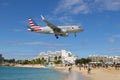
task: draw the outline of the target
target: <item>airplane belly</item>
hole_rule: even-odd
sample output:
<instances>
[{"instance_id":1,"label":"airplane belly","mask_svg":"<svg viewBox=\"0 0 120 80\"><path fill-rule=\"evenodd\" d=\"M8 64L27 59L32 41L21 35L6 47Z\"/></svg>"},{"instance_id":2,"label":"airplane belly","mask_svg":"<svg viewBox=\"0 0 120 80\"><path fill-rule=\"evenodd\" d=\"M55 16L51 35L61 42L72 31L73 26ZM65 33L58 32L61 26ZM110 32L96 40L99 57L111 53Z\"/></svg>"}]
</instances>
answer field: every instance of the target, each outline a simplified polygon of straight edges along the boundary
<instances>
[{"instance_id":1,"label":"airplane belly","mask_svg":"<svg viewBox=\"0 0 120 80\"><path fill-rule=\"evenodd\" d=\"M49 34L53 34L54 32L52 30L48 29L44 29L40 32L42 33Z\"/></svg>"},{"instance_id":2,"label":"airplane belly","mask_svg":"<svg viewBox=\"0 0 120 80\"><path fill-rule=\"evenodd\" d=\"M71 33L82 32L80 29L71 29L66 31L68 31L68 33Z\"/></svg>"},{"instance_id":3,"label":"airplane belly","mask_svg":"<svg viewBox=\"0 0 120 80\"><path fill-rule=\"evenodd\" d=\"M43 33L49 34L53 34L53 31L46 31Z\"/></svg>"},{"instance_id":4,"label":"airplane belly","mask_svg":"<svg viewBox=\"0 0 120 80\"><path fill-rule=\"evenodd\" d=\"M68 33L73 33L77 31L75 30L68 30L67 29Z\"/></svg>"}]
</instances>

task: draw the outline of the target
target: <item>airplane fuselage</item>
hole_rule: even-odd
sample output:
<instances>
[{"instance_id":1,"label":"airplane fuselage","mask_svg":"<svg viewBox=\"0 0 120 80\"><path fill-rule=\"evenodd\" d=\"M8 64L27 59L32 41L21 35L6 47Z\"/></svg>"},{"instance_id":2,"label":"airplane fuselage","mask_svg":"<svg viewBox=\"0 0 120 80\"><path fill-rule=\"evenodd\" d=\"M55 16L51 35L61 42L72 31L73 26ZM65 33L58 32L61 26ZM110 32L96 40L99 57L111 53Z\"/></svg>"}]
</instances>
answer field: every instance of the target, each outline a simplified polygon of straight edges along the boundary
<instances>
[{"instance_id":1,"label":"airplane fuselage","mask_svg":"<svg viewBox=\"0 0 120 80\"><path fill-rule=\"evenodd\" d=\"M44 27L35 26L36 28L36 30L31 31L34 32L47 34L56 34L62 36L68 36L69 33L73 33L82 32L84 30L79 26L59 26L57 27L61 29L60 33L59 31L58 33L53 31L54 30L49 27L48 26Z\"/></svg>"},{"instance_id":2,"label":"airplane fuselage","mask_svg":"<svg viewBox=\"0 0 120 80\"><path fill-rule=\"evenodd\" d=\"M65 37L69 35L69 33L74 33L76 37L76 33L78 32L82 32L84 30L79 26L57 26L53 24L47 20L42 16L41 15L42 20L48 25L46 27L42 27L35 24L32 19L28 19L30 26L29 25L28 30L31 30L29 31L34 32L46 34L54 34L57 39L58 39L58 36L62 36Z\"/></svg>"}]
</instances>

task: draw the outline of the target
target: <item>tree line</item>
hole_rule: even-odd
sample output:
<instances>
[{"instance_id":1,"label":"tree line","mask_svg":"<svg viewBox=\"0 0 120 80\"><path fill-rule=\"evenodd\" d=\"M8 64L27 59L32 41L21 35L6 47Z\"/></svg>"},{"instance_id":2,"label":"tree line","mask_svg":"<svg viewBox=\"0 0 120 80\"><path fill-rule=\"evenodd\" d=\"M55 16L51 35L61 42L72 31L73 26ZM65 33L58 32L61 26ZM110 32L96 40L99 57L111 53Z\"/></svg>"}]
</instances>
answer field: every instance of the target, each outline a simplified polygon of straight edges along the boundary
<instances>
[{"instance_id":1,"label":"tree line","mask_svg":"<svg viewBox=\"0 0 120 80\"><path fill-rule=\"evenodd\" d=\"M38 59L28 60L21 60L9 59L5 59L4 62L6 63L10 63L23 64L48 64L50 63L43 58L39 59L41 58L36 58ZM75 60L75 63L76 65L81 64L87 64L92 61L91 60L91 59L86 58L83 58ZM51 63L58 64L62 64L62 62L61 57L54 57L54 61Z\"/></svg>"},{"instance_id":2,"label":"tree line","mask_svg":"<svg viewBox=\"0 0 120 80\"><path fill-rule=\"evenodd\" d=\"M82 59L77 59L75 62L76 65L81 64L87 64L91 62L91 59L85 58L80 58Z\"/></svg>"},{"instance_id":3,"label":"tree line","mask_svg":"<svg viewBox=\"0 0 120 80\"><path fill-rule=\"evenodd\" d=\"M20 60L10 59L6 59L5 58L4 63L10 63L23 64L48 64L50 63L43 58L39 59L41 58L36 58L38 59L28 60ZM62 64L62 61L60 55L59 57L55 56L54 59L55 60L51 63L58 64Z\"/></svg>"}]
</instances>

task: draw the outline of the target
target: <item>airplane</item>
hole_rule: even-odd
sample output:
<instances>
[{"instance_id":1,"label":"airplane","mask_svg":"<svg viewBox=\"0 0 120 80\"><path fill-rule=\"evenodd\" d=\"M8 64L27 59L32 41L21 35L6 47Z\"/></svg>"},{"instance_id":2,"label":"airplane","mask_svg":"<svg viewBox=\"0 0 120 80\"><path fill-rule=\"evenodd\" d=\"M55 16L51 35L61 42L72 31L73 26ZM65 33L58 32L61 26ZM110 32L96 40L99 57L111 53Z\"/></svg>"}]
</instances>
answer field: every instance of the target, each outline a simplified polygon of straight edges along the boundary
<instances>
[{"instance_id":1,"label":"airplane","mask_svg":"<svg viewBox=\"0 0 120 80\"><path fill-rule=\"evenodd\" d=\"M46 27L42 27L36 24L33 20L34 19L29 18L28 20L30 25L28 28L29 31L34 32L46 34L54 34L57 40L59 37L59 36L66 37L70 34L68 33L74 33L76 38L76 33L79 32L83 32L83 28L82 28L79 26L57 26L53 24L47 20L45 19L46 18L41 15L42 20L48 25Z\"/></svg>"}]
</instances>

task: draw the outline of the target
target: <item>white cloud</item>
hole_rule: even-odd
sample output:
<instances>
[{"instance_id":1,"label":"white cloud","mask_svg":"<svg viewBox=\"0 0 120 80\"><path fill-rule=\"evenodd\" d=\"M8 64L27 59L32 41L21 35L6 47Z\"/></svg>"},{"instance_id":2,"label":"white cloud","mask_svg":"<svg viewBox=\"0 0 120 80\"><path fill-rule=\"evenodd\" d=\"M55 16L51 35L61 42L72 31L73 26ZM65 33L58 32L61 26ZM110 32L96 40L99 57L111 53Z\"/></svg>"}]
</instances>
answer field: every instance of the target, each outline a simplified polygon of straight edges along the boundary
<instances>
[{"instance_id":1,"label":"white cloud","mask_svg":"<svg viewBox=\"0 0 120 80\"><path fill-rule=\"evenodd\" d=\"M120 40L120 34L116 34L114 35L110 35L112 36L108 38L108 42L111 43L115 43L115 40L116 42L119 38ZM108 33L108 35L109 35L109 34Z\"/></svg>"},{"instance_id":2,"label":"white cloud","mask_svg":"<svg viewBox=\"0 0 120 80\"><path fill-rule=\"evenodd\" d=\"M73 21L72 17L65 15L57 18L55 18L59 21L57 22L60 22L65 25L70 25L71 23L71 26L74 22L74 19Z\"/></svg>"},{"instance_id":3,"label":"white cloud","mask_svg":"<svg viewBox=\"0 0 120 80\"><path fill-rule=\"evenodd\" d=\"M88 13L89 11L89 9L86 3L83 2L83 0L61 0L59 4L55 10L55 13L64 12L66 12L76 14L80 12L81 13Z\"/></svg>"},{"instance_id":4,"label":"white cloud","mask_svg":"<svg viewBox=\"0 0 120 80\"><path fill-rule=\"evenodd\" d=\"M109 42L112 43L116 42L114 41L116 40L112 37L113 38L109 38Z\"/></svg>"},{"instance_id":5,"label":"white cloud","mask_svg":"<svg viewBox=\"0 0 120 80\"><path fill-rule=\"evenodd\" d=\"M17 42L19 43L15 42L14 44L19 45L36 45L49 46L53 45L56 46L66 46L67 44L56 43L52 42L47 42L37 41L34 41L30 42Z\"/></svg>"},{"instance_id":6,"label":"white cloud","mask_svg":"<svg viewBox=\"0 0 120 80\"><path fill-rule=\"evenodd\" d=\"M47 45L45 44L47 43L38 41L35 41L31 42L24 42L19 44L26 45Z\"/></svg>"},{"instance_id":7,"label":"white cloud","mask_svg":"<svg viewBox=\"0 0 120 80\"><path fill-rule=\"evenodd\" d=\"M87 46L88 44L88 39L84 39L86 40L83 40L81 44L84 46Z\"/></svg>"},{"instance_id":8,"label":"white cloud","mask_svg":"<svg viewBox=\"0 0 120 80\"><path fill-rule=\"evenodd\" d=\"M21 32L21 30L19 29L13 29L14 32Z\"/></svg>"},{"instance_id":9,"label":"white cloud","mask_svg":"<svg viewBox=\"0 0 120 80\"><path fill-rule=\"evenodd\" d=\"M100 6L98 7L104 10L111 10L115 11L116 10L120 10L120 0L95 0L95 3L99 3Z\"/></svg>"},{"instance_id":10,"label":"white cloud","mask_svg":"<svg viewBox=\"0 0 120 80\"><path fill-rule=\"evenodd\" d=\"M52 16L51 18L51 14L49 18L48 16L49 19L47 19L51 22L55 22L53 21L58 22L60 23L57 25L74 25L75 23L74 19L70 16L68 15L56 16ZM80 24L80 23L79 22L79 24Z\"/></svg>"},{"instance_id":11,"label":"white cloud","mask_svg":"<svg viewBox=\"0 0 120 80\"><path fill-rule=\"evenodd\" d=\"M84 14L89 13L96 11L102 11L107 10L112 11L116 11L120 10L120 0L61 0L58 5L55 9L55 11L54 12L58 14L59 13L69 13L76 14L80 13Z\"/></svg>"},{"instance_id":12,"label":"white cloud","mask_svg":"<svg viewBox=\"0 0 120 80\"><path fill-rule=\"evenodd\" d=\"M120 38L120 34L117 34L113 36L116 38Z\"/></svg>"},{"instance_id":13,"label":"white cloud","mask_svg":"<svg viewBox=\"0 0 120 80\"><path fill-rule=\"evenodd\" d=\"M117 51L115 50L120 50L120 47L114 47L116 48L111 48L108 50Z\"/></svg>"},{"instance_id":14,"label":"white cloud","mask_svg":"<svg viewBox=\"0 0 120 80\"><path fill-rule=\"evenodd\" d=\"M34 56L34 57L37 56L37 53L26 52L22 52L18 51L14 53L12 52L5 52L3 55L4 58L9 59L13 59L13 58L17 60L18 60L21 59L19 60L24 59L28 59ZM17 53L17 54L16 55L16 53Z\"/></svg>"}]
</instances>

